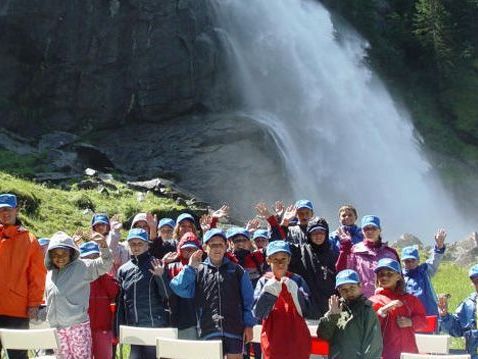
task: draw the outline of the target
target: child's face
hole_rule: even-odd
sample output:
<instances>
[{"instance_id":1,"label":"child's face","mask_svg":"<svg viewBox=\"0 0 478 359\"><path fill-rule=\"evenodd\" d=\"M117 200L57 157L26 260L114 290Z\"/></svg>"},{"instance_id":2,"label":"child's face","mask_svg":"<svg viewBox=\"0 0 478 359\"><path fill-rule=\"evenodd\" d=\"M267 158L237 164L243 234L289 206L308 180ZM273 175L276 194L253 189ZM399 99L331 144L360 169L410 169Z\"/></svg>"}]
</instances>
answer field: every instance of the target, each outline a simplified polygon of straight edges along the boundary
<instances>
[{"instance_id":1,"label":"child's face","mask_svg":"<svg viewBox=\"0 0 478 359\"><path fill-rule=\"evenodd\" d=\"M179 237L181 237L186 233L193 232L193 228L194 224L190 221L188 220L184 220L180 222L178 226L179 230Z\"/></svg>"},{"instance_id":2,"label":"child's face","mask_svg":"<svg viewBox=\"0 0 478 359\"><path fill-rule=\"evenodd\" d=\"M285 252L279 252L270 256L266 259L271 268L271 270L276 278L282 278L286 274L290 260L290 256Z\"/></svg>"},{"instance_id":3,"label":"child's face","mask_svg":"<svg viewBox=\"0 0 478 359\"><path fill-rule=\"evenodd\" d=\"M312 218L313 214L312 210L311 210L307 208L299 208L301 209L297 209L296 214L298 220L300 224L307 224L310 219Z\"/></svg>"},{"instance_id":4,"label":"child's face","mask_svg":"<svg viewBox=\"0 0 478 359\"><path fill-rule=\"evenodd\" d=\"M379 238L381 232L379 228L374 226L365 226L362 230L365 238L370 241L376 242Z\"/></svg>"},{"instance_id":5,"label":"child's face","mask_svg":"<svg viewBox=\"0 0 478 359\"><path fill-rule=\"evenodd\" d=\"M474 287L476 292L478 292L478 276L474 276L476 277L470 278L470 279L472 283L472 284Z\"/></svg>"},{"instance_id":6,"label":"child's face","mask_svg":"<svg viewBox=\"0 0 478 359\"><path fill-rule=\"evenodd\" d=\"M401 261L404 268L408 270L412 270L418 267L419 261L415 259L405 259Z\"/></svg>"},{"instance_id":7,"label":"child's face","mask_svg":"<svg viewBox=\"0 0 478 359\"><path fill-rule=\"evenodd\" d=\"M313 243L317 245L322 245L324 242L326 238L326 232L322 230L315 230L311 233L310 234L310 238Z\"/></svg>"},{"instance_id":8,"label":"child's face","mask_svg":"<svg viewBox=\"0 0 478 359\"><path fill-rule=\"evenodd\" d=\"M140 228L144 230L149 233L149 227L148 222L147 222L143 220L139 220L141 221L137 221L134 225L134 228Z\"/></svg>"},{"instance_id":9,"label":"child's face","mask_svg":"<svg viewBox=\"0 0 478 359\"><path fill-rule=\"evenodd\" d=\"M182 259L188 260L194 252L198 250L200 248L194 248L190 247L192 248L184 248L180 250L180 254Z\"/></svg>"},{"instance_id":10,"label":"child's face","mask_svg":"<svg viewBox=\"0 0 478 359\"><path fill-rule=\"evenodd\" d=\"M251 246L252 245L250 240L246 237L242 235L237 235L233 237L232 237L231 241L233 246L233 249L234 251L243 249L244 250L250 250Z\"/></svg>"},{"instance_id":11,"label":"child's face","mask_svg":"<svg viewBox=\"0 0 478 359\"><path fill-rule=\"evenodd\" d=\"M269 240L267 238L261 237L259 237L254 240L254 241L257 248L258 249L266 248L269 243Z\"/></svg>"},{"instance_id":12,"label":"child's face","mask_svg":"<svg viewBox=\"0 0 478 359\"><path fill-rule=\"evenodd\" d=\"M352 301L358 298L361 294L361 290L360 285L356 284L344 284L338 287L338 291L341 297L345 299L347 301Z\"/></svg>"},{"instance_id":13,"label":"child's face","mask_svg":"<svg viewBox=\"0 0 478 359\"><path fill-rule=\"evenodd\" d=\"M93 228L94 231L101 234L102 235L107 235L109 231L109 225L102 223L97 223Z\"/></svg>"},{"instance_id":14,"label":"child's face","mask_svg":"<svg viewBox=\"0 0 478 359\"><path fill-rule=\"evenodd\" d=\"M340 212L339 218L341 225L343 225L350 226L354 224L357 219L353 211L347 209Z\"/></svg>"},{"instance_id":15,"label":"child's face","mask_svg":"<svg viewBox=\"0 0 478 359\"><path fill-rule=\"evenodd\" d=\"M138 256L146 252L149 248L149 244L146 242L142 240L137 238L133 238L128 241L128 245L131 255L136 256Z\"/></svg>"},{"instance_id":16,"label":"child's face","mask_svg":"<svg viewBox=\"0 0 478 359\"><path fill-rule=\"evenodd\" d=\"M70 261L70 251L69 249L61 248L57 248L50 251L49 250L49 255L52 262L58 269L61 269L67 265Z\"/></svg>"},{"instance_id":17,"label":"child's face","mask_svg":"<svg viewBox=\"0 0 478 359\"><path fill-rule=\"evenodd\" d=\"M219 263L222 261L225 254L226 253L227 245L224 239L220 236L214 236L207 242L206 247L206 252L208 255L212 263Z\"/></svg>"},{"instance_id":18,"label":"child's face","mask_svg":"<svg viewBox=\"0 0 478 359\"><path fill-rule=\"evenodd\" d=\"M165 225L159 229L160 237L164 240L169 240L173 238L173 235L174 229L169 226Z\"/></svg>"},{"instance_id":19,"label":"child's face","mask_svg":"<svg viewBox=\"0 0 478 359\"><path fill-rule=\"evenodd\" d=\"M402 276L398 273L394 271L387 269L382 269L377 272L377 279L379 286L385 289L395 289L396 286L401 277Z\"/></svg>"},{"instance_id":20,"label":"child's face","mask_svg":"<svg viewBox=\"0 0 478 359\"><path fill-rule=\"evenodd\" d=\"M0 209L0 224L7 225L12 225L15 223L16 219L16 208L13 208L3 207L1 208Z\"/></svg>"}]
</instances>

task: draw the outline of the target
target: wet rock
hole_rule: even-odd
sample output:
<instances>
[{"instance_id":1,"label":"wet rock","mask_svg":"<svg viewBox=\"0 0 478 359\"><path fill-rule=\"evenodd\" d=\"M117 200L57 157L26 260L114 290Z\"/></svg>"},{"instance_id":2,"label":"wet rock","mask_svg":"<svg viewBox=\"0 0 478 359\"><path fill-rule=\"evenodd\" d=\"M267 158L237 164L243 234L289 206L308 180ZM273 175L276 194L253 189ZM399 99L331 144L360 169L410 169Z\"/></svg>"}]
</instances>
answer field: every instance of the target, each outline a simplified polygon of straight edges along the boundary
<instances>
[{"instance_id":1,"label":"wet rock","mask_svg":"<svg viewBox=\"0 0 478 359\"><path fill-rule=\"evenodd\" d=\"M38 148L40 152L45 152L43 151L54 149L58 149L73 143L78 139L77 135L71 133L60 131L56 131L51 133L43 135L40 140L38 144Z\"/></svg>"}]
</instances>

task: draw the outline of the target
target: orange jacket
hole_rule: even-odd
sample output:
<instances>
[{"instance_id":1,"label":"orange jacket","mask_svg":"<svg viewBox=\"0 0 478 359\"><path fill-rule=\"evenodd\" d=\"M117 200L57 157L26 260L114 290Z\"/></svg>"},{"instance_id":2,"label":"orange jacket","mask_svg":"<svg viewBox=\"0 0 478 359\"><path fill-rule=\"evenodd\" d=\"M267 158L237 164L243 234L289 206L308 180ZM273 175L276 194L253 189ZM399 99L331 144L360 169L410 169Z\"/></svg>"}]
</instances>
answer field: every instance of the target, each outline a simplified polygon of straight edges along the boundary
<instances>
[{"instance_id":1,"label":"orange jacket","mask_svg":"<svg viewBox=\"0 0 478 359\"><path fill-rule=\"evenodd\" d=\"M4 226L0 225L0 315L27 318L28 314L27 311L28 307L34 307L38 306L42 303L45 286L46 272L42 250L35 237L24 228L18 225L10 226Z\"/></svg>"}]
</instances>

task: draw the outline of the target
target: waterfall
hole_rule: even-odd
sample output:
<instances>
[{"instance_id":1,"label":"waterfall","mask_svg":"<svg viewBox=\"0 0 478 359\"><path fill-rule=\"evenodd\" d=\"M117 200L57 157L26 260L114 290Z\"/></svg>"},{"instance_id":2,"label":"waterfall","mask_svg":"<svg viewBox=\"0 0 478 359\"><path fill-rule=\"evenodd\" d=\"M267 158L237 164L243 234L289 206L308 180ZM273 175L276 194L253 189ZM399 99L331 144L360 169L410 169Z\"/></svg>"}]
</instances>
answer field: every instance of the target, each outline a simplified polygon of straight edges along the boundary
<instances>
[{"instance_id":1,"label":"waterfall","mask_svg":"<svg viewBox=\"0 0 478 359\"><path fill-rule=\"evenodd\" d=\"M334 228L337 223L337 209L344 204L353 204L359 211L359 215L376 214L382 218L384 238L395 238L402 233L413 233L430 242L437 228L443 226L449 230L449 240L456 240L458 236L472 231L464 223L422 151L422 146L405 109L399 107L381 82L366 64L367 42L351 29L336 29L327 10L319 2L302 0L210 0L215 18L218 35L226 52L229 79L236 101L233 111L261 125L273 138L295 198L310 198L315 204L317 214L326 217Z\"/></svg>"}]
</instances>

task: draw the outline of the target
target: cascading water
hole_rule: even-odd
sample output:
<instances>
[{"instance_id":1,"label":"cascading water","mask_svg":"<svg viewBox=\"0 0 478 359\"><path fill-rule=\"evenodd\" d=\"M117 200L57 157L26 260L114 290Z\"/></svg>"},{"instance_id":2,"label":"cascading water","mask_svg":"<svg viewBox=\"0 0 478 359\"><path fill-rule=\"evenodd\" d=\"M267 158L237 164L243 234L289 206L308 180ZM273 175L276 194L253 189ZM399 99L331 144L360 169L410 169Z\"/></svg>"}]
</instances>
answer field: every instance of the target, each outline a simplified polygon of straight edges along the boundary
<instances>
[{"instance_id":1,"label":"cascading water","mask_svg":"<svg viewBox=\"0 0 478 359\"><path fill-rule=\"evenodd\" d=\"M272 136L282 157L295 198L311 198L316 204L317 212L335 224L338 206L348 203L355 205L361 214L374 213L382 218L386 238L408 232L418 234L423 239L430 239L439 225L448 228L451 233L450 240L471 230L467 228L433 174L433 170L422 154L419 143L406 113L398 108L382 84L364 64L366 42L352 31L343 31L339 41L328 11L319 2L299 0L210 0L216 16L217 30L228 56L227 63L237 97L237 106L234 110L261 124Z\"/></svg>"}]
</instances>

